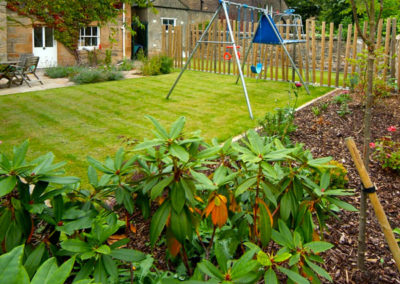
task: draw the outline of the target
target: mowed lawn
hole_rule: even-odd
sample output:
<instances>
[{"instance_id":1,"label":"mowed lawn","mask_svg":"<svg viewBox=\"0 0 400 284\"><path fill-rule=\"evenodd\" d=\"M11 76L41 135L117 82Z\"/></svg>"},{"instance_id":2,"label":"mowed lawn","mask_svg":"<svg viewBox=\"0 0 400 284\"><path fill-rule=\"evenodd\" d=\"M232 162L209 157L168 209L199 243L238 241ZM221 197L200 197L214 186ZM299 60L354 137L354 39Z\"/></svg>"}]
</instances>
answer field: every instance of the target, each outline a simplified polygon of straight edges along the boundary
<instances>
[{"instance_id":1,"label":"mowed lawn","mask_svg":"<svg viewBox=\"0 0 400 284\"><path fill-rule=\"evenodd\" d=\"M152 131L153 127L145 115L151 115L167 126L181 116L185 116L187 120L185 131L188 132L200 129L203 137L210 141L214 136L222 141L257 125L257 121L270 111L288 104L289 97L288 93L289 83L275 82L251 79L247 79L247 85L255 119L250 120L241 85L236 85L234 77L200 72L188 71L183 76L177 87L169 100L164 99L178 73L167 75L69 87L28 93L0 96L0 129L1 151L10 152L13 146L27 139L30 139L30 150L28 156L33 157L52 151L56 156L58 161L68 161L66 168L68 175L75 175L86 181L87 155L103 160L107 155L113 155L118 148L125 145L124 138L141 140L153 137ZM312 95L307 95L304 91L300 92L298 106L329 91L329 88L311 88Z\"/></svg>"}]
</instances>

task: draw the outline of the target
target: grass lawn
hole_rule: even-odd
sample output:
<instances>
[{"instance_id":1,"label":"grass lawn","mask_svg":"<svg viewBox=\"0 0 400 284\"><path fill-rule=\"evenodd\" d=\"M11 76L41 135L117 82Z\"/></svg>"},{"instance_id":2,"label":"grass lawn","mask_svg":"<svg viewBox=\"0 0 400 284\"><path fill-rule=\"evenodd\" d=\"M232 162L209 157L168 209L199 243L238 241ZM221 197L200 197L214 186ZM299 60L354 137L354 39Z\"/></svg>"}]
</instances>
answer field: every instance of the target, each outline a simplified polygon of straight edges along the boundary
<instances>
[{"instance_id":1,"label":"grass lawn","mask_svg":"<svg viewBox=\"0 0 400 284\"><path fill-rule=\"evenodd\" d=\"M30 150L28 155L32 158L52 150L58 161L68 161L66 168L68 175L80 176L85 183L87 166L86 159L87 154L101 160L108 155L113 155L118 148L124 145L122 137L126 137L141 140L152 137L152 126L149 120L144 117L146 114L154 116L165 125L184 115L187 119L185 131L202 130L202 135L209 140L215 136L222 140L241 133L247 129L257 125L257 120L276 108L287 105L289 84L281 82L275 82L251 79L246 80L255 120L250 120L241 85L234 85L234 77L200 72L187 71L182 78L170 99L166 101L165 96L178 74L176 73L160 76L77 86L19 94L0 96L0 140L4 143L0 144L0 151L11 151L12 147L26 139L30 139ZM311 97L303 91L299 95L298 106L329 91L327 87L311 88Z\"/></svg>"}]
</instances>

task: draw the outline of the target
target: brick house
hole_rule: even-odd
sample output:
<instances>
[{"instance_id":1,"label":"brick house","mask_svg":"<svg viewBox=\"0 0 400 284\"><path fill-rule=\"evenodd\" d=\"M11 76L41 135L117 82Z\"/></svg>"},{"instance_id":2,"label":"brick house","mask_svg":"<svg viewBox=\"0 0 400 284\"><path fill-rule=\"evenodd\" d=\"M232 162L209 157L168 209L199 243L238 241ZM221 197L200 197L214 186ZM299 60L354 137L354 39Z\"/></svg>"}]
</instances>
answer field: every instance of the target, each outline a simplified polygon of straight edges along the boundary
<instances>
[{"instance_id":1,"label":"brick house","mask_svg":"<svg viewBox=\"0 0 400 284\"><path fill-rule=\"evenodd\" d=\"M140 8L136 6L132 6L132 15L136 15L145 27L145 29L135 28L136 34L134 40L135 44L142 45L149 55L161 52L161 39L162 25L171 26L199 23L209 21L215 12L219 4L217 0L154 0L153 5L159 13L155 14L150 8ZM272 5L275 10L283 10L288 8L284 0L231 0L240 3L245 3L252 6L263 7Z\"/></svg>"},{"instance_id":2,"label":"brick house","mask_svg":"<svg viewBox=\"0 0 400 284\"><path fill-rule=\"evenodd\" d=\"M20 54L27 53L32 53L37 56L40 56L39 67L44 67L60 65L75 65L75 58L63 45L54 40L53 30L39 23L33 27L31 20L16 13L6 8L6 1L0 1L0 60L14 60L18 58ZM104 50L108 49L112 49L112 61L116 62L125 58L131 58L131 35L129 31L125 31L124 26L124 21L127 27L131 25L131 10L128 6L125 12L119 16L116 22L103 27L99 27L94 24L80 31L79 49L83 58L87 57L89 50L97 49L101 48L99 56L104 56ZM109 38L112 32L116 42L110 43Z\"/></svg>"}]
</instances>

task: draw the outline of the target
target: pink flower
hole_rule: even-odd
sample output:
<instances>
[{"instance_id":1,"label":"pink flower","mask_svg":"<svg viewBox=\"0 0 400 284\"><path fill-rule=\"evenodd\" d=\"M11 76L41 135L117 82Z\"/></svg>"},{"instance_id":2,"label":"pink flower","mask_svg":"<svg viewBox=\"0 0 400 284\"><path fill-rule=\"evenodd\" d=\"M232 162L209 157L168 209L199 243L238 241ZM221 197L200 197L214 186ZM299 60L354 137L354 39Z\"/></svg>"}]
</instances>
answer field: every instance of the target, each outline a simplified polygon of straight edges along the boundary
<instances>
[{"instance_id":1,"label":"pink flower","mask_svg":"<svg viewBox=\"0 0 400 284\"><path fill-rule=\"evenodd\" d=\"M302 84L299 82L295 82L295 86L298 88L302 87Z\"/></svg>"},{"instance_id":2,"label":"pink flower","mask_svg":"<svg viewBox=\"0 0 400 284\"><path fill-rule=\"evenodd\" d=\"M388 159L389 158L391 157L391 154L388 154L386 155Z\"/></svg>"},{"instance_id":3,"label":"pink flower","mask_svg":"<svg viewBox=\"0 0 400 284\"><path fill-rule=\"evenodd\" d=\"M395 132L396 131L396 127L395 126L391 126L386 129L390 132Z\"/></svg>"},{"instance_id":4,"label":"pink flower","mask_svg":"<svg viewBox=\"0 0 400 284\"><path fill-rule=\"evenodd\" d=\"M323 188L322 187L321 192L325 192L325 189Z\"/></svg>"},{"instance_id":5,"label":"pink flower","mask_svg":"<svg viewBox=\"0 0 400 284\"><path fill-rule=\"evenodd\" d=\"M372 143L369 143L369 147L372 149L373 149L377 146L376 145L374 142L370 142Z\"/></svg>"},{"instance_id":6,"label":"pink flower","mask_svg":"<svg viewBox=\"0 0 400 284\"><path fill-rule=\"evenodd\" d=\"M344 90L343 89L342 94L348 94L349 92L349 90Z\"/></svg>"}]
</instances>

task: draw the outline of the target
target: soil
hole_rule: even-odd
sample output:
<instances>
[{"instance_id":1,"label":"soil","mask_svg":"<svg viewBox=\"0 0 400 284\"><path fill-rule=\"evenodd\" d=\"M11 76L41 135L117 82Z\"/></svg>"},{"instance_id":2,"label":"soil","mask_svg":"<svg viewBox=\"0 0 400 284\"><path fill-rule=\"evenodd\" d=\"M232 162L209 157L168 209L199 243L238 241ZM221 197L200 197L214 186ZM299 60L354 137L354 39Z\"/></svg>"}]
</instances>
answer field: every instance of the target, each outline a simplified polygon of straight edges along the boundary
<instances>
[{"instance_id":1,"label":"soil","mask_svg":"<svg viewBox=\"0 0 400 284\"><path fill-rule=\"evenodd\" d=\"M349 105L350 113L342 117L337 112L340 108L338 104L332 102L332 98L338 95L341 90L329 96L325 97L296 113L295 124L299 127L292 136L292 140L303 144L313 153L314 157L330 156L344 165L348 171L349 183L349 188L356 189L356 194L343 199L359 209L360 184L361 182L345 143L346 137L353 137L359 150L362 154L363 122L364 110L362 100L354 94ZM341 212L338 220L333 219L328 222L328 232L325 239L336 246L323 258L327 261L324 268L331 274L334 283L400 283L400 276L379 224L375 216L372 206L368 203L367 224L366 272L364 276L357 268L357 245L359 218L359 212ZM371 160L369 173L378 190L378 195L392 228L400 227L400 173L383 168L371 156ZM396 126L398 130L392 133L393 140L400 141L400 95L394 95L375 102L372 113L372 142L381 137L390 134L387 129L390 126ZM316 117L311 108L319 105L320 109L326 103L330 104L326 110L322 110L320 115Z\"/></svg>"},{"instance_id":2,"label":"soil","mask_svg":"<svg viewBox=\"0 0 400 284\"><path fill-rule=\"evenodd\" d=\"M295 123L298 127L291 137L294 142L304 143L306 148L312 152L314 157L321 157L330 156L344 165L348 171L349 187L355 189L355 195L343 199L359 209L359 194L360 180L345 144L345 138L353 137L360 151L362 150L363 124L364 110L362 100L355 95L351 95L352 101L348 103L350 113L342 117L337 114L340 107L331 100L342 91L337 91L298 111L295 116ZM366 274L362 274L357 268L357 246L359 213L344 211L339 214L339 219L332 218L329 222L325 240L335 245L333 249L329 250L324 257L326 261L324 267L333 278L333 283L381 283L400 284L400 275L396 267L395 263L370 204L368 204L367 225ZM386 213L392 228L400 227L400 173L389 170L384 170L371 156L370 171L371 178L378 188L377 193ZM389 134L387 127L396 126L398 130L391 135L395 140L400 141L400 94L379 100L375 103L372 113L372 141ZM149 221L143 220L139 214L134 218L137 229L132 246L147 253L151 253L149 246ZM156 266L161 269L167 269L169 265L165 261L165 246L154 248ZM318 117L313 113L312 107L328 104L327 108Z\"/></svg>"}]
</instances>

